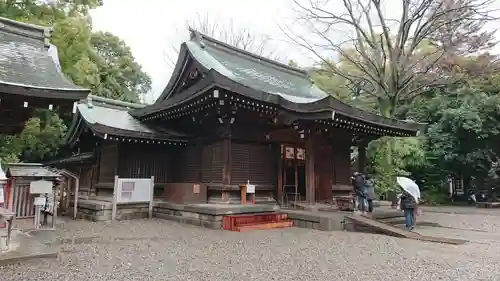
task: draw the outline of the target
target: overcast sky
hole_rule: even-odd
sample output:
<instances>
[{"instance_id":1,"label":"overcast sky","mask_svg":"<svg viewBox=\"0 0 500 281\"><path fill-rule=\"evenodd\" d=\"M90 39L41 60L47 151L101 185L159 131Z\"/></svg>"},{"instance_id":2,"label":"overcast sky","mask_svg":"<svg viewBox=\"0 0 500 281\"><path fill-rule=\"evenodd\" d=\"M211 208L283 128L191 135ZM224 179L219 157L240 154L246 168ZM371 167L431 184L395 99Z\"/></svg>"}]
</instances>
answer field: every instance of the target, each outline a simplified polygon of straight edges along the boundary
<instances>
[{"instance_id":1,"label":"overcast sky","mask_svg":"<svg viewBox=\"0 0 500 281\"><path fill-rule=\"evenodd\" d=\"M209 19L217 22L224 23L233 20L235 25L250 29L256 33L268 35L274 38L273 42L280 45L280 49L289 44L280 43L284 38L278 24L282 23L291 17L291 0L254 0L250 1L232 0L188 0L178 1L156 0L104 0L103 6L91 12L94 30L100 30L109 31L123 39L131 48L136 59L153 80L153 95L158 96L168 81L172 69L163 59L166 51L169 56L177 57L172 49L172 45L179 46L189 35L186 29L186 22L194 20L200 15L208 15ZM308 58L296 50L287 50L287 58L304 61ZM151 96L146 100L151 101Z\"/></svg>"},{"instance_id":2,"label":"overcast sky","mask_svg":"<svg viewBox=\"0 0 500 281\"><path fill-rule=\"evenodd\" d=\"M146 97L146 102L152 102L161 92L169 80L172 68L164 59L166 55L176 60L176 54L172 46L179 46L189 36L185 23L194 21L200 16L207 16L210 21L225 24L232 20L236 26L248 29L256 34L267 35L273 38L273 47L280 57L296 60L300 65L309 64L313 61L311 55L286 42L287 38L283 34L279 27L292 24L295 16L291 8L292 0L174 0L104 0L104 5L91 12L94 30L109 31L123 39L131 48L134 56L144 69L152 78L152 93ZM398 0L387 0L386 2L394 1L396 6L385 7L388 13L397 9ZM500 0L496 0L498 6L500 6ZM489 28L497 28L492 24Z\"/></svg>"}]
</instances>

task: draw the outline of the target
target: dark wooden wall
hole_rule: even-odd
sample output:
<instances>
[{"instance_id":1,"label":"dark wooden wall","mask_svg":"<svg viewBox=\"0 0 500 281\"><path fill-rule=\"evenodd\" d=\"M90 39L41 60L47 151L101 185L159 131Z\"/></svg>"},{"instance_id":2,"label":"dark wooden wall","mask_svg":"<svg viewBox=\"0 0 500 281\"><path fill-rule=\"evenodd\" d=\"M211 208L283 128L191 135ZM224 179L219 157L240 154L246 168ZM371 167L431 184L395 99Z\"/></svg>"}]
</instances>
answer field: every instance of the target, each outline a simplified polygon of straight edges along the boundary
<instances>
[{"instance_id":1,"label":"dark wooden wall","mask_svg":"<svg viewBox=\"0 0 500 281\"><path fill-rule=\"evenodd\" d=\"M113 141L107 141L105 140L100 143L98 150L98 174L97 178L99 183L105 183L114 182L114 178L118 171L118 154L119 152L118 143Z\"/></svg>"},{"instance_id":2,"label":"dark wooden wall","mask_svg":"<svg viewBox=\"0 0 500 281\"><path fill-rule=\"evenodd\" d=\"M220 140L209 144L205 144L202 149L202 167L201 178L203 183L221 183L223 178L224 170L225 159L224 146L224 141Z\"/></svg>"},{"instance_id":3,"label":"dark wooden wall","mask_svg":"<svg viewBox=\"0 0 500 281\"><path fill-rule=\"evenodd\" d=\"M173 166L175 163L172 158L172 154L175 154L175 148L170 146L162 145L127 143L119 143L118 148L119 153L118 174L119 177L130 178L148 178L154 175L155 183L167 183L169 180L169 175L173 175Z\"/></svg>"},{"instance_id":4,"label":"dark wooden wall","mask_svg":"<svg viewBox=\"0 0 500 281\"><path fill-rule=\"evenodd\" d=\"M276 146L269 143L253 143L232 141L231 146L231 184L246 184L248 180L253 184L262 185L276 185L278 169L277 166L277 161L280 153L279 146Z\"/></svg>"},{"instance_id":5,"label":"dark wooden wall","mask_svg":"<svg viewBox=\"0 0 500 281\"><path fill-rule=\"evenodd\" d=\"M324 144L315 148L315 161L316 159L315 168L316 185L317 193L317 200L327 200L332 198L332 188L334 177L334 158L336 157L333 153L332 146L328 144Z\"/></svg>"},{"instance_id":6,"label":"dark wooden wall","mask_svg":"<svg viewBox=\"0 0 500 281\"><path fill-rule=\"evenodd\" d=\"M347 137L339 137L340 138L335 139L332 146L333 150L334 174L333 183L341 185L350 185L351 163L350 155L351 153L350 149L351 145L351 141Z\"/></svg>"},{"instance_id":7,"label":"dark wooden wall","mask_svg":"<svg viewBox=\"0 0 500 281\"><path fill-rule=\"evenodd\" d=\"M200 182L207 183L223 183L226 157L225 152L225 146L228 142L221 139L210 143L200 144L193 144L178 151L178 153L172 156L175 162L172 168L173 177L167 182L190 183ZM237 141L232 140L230 144L230 180L229 184L236 185L246 184L249 179L253 184L266 185L275 185L277 180L277 162L279 155L279 146L273 145L269 143L253 143Z\"/></svg>"},{"instance_id":8,"label":"dark wooden wall","mask_svg":"<svg viewBox=\"0 0 500 281\"><path fill-rule=\"evenodd\" d=\"M174 160L172 167L172 176L169 182L182 183L195 183L201 181L201 150L201 146L195 144L190 146L181 148L174 154L172 159Z\"/></svg>"}]
</instances>

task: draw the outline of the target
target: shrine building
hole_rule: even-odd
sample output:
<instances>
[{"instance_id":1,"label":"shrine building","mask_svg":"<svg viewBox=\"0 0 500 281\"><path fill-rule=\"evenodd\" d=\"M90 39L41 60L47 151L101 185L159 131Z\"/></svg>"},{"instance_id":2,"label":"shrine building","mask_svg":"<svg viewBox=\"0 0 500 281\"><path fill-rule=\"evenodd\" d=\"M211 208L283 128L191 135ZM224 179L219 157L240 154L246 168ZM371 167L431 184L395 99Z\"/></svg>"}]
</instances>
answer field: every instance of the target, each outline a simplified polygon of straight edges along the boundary
<instances>
[{"instance_id":1,"label":"shrine building","mask_svg":"<svg viewBox=\"0 0 500 281\"><path fill-rule=\"evenodd\" d=\"M239 204L247 199L242 197L241 187L248 184L255 185L254 203L287 203L291 200L311 203L331 200L336 187L350 185L352 146L358 147L360 165L364 166L366 145L371 141L384 136L414 136L424 129L424 125L386 118L351 106L320 90L305 71L250 53L191 30L191 39L182 44L174 71L164 91L152 105L133 104L91 96L77 104L73 122L68 135L67 144L72 154L52 164L62 166L80 175L80 191L92 198L110 198L115 176L126 178L147 178L154 176L156 197L177 204L202 203Z\"/></svg>"}]
</instances>

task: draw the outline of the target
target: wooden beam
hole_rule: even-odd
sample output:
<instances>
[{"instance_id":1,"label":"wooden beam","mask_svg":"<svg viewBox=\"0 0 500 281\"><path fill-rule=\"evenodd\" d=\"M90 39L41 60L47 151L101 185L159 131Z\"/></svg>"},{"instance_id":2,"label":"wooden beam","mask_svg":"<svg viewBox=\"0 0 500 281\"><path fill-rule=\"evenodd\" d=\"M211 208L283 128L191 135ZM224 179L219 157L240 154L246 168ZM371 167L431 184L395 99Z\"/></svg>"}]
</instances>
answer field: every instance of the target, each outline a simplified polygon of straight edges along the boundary
<instances>
[{"instance_id":1,"label":"wooden beam","mask_svg":"<svg viewBox=\"0 0 500 281\"><path fill-rule=\"evenodd\" d=\"M279 146L280 148L278 166L278 185L277 196L278 196L277 200L279 204L283 204L283 166L284 146L280 144Z\"/></svg>"},{"instance_id":2,"label":"wooden beam","mask_svg":"<svg viewBox=\"0 0 500 281\"><path fill-rule=\"evenodd\" d=\"M357 160L358 168L357 166L358 172L364 173L365 171L367 159L366 152L366 144L362 142L358 146L358 162Z\"/></svg>"},{"instance_id":3,"label":"wooden beam","mask_svg":"<svg viewBox=\"0 0 500 281\"><path fill-rule=\"evenodd\" d=\"M306 200L309 204L313 204L315 201L315 184L316 180L315 175L315 147L314 140L315 136L311 133L306 136L305 146L306 154L306 161L305 165L306 173Z\"/></svg>"},{"instance_id":4,"label":"wooden beam","mask_svg":"<svg viewBox=\"0 0 500 281\"><path fill-rule=\"evenodd\" d=\"M231 183L231 150L231 127L229 123L228 124L226 119L223 127L222 129L224 140L223 148L224 158L224 165L222 179L222 183L226 185L232 184Z\"/></svg>"}]
</instances>

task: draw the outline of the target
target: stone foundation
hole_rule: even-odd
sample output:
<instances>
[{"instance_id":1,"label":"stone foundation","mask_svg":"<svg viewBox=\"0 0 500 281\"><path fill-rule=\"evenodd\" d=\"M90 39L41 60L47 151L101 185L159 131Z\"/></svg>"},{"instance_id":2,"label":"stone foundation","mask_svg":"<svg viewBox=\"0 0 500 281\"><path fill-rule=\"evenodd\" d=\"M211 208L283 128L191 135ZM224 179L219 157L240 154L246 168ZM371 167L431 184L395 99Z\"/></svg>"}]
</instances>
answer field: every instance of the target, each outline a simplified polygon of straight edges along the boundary
<instances>
[{"instance_id":1,"label":"stone foundation","mask_svg":"<svg viewBox=\"0 0 500 281\"><path fill-rule=\"evenodd\" d=\"M222 219L223 215L210 214L206 214L195 212L189 208L185 209L186 205L177 204L169 203L156 203L153 212L153 216L157 218L165 219L174 221L203 227L211 229L222 229Z\"/></svg>"},{"instance_id":2,"label":"stone foundation","mask_svg":"<svg viewBox=\"0 0 500 281\"><path fill-rule=\"evenodd\" d=\"M222 220L224 216L228 215L243 214L258 213L275 212L279 210L279 206L266 204L264 205L251 204L243 205L221 204L190 204L184 205L165 202L156 202L153 211L153 216L159 218L166 219L188 224L214 229L222 229Z\"/></svg>"},{"instance_id":3,"label":"stone foundation","mask_svg":"<svg viewBox=\"0 0 500 281\"><path fill-rule=\"evenodd\" d=\"M78 202L77 218L82 219L94 221L107 221L111 220L112 214L112 203L108 201L92 200L84 200L80 199ZM129 204L117 204L116 220L125 220L147 218L149 211L149 203L131 203ZM70 210L73 211L73 206L71 206Z\"/></svg>"},{"instance_id":4,"label":"stone foundation","mask_svg":"<svg viewBox=\"0 0 500 281\"><path fill-rule=\"evenodd\" d=\"M344 229L344 219L345 213L339 212L314 212L294 210L281 210L281 212L286 213L289 219L293 220L296 226L302 228L314 229L324 231L339 231Z\"/></svg>"},{"instance_id":5,"label":"stone foundation","mask_svg":"<svg viewBox=\"0 0 500 281\"><path fill-rule=\"evenodd\" d=\"M500 208L500 202L477 202L476 205L477 208Z\"/></svg>"},{"instance_id":6,"label":"stone foundation","mask_svg":"<svg viewBox=\"0 0 500 281\"><path fill-rule=\"evenodd\" d=\"M233 204L208 204L204 203L198 204L178 204L166 202L155 202L153 208L153 217L160 218L212 229L222 229L222 221L224 216L239 214L266 213L271 213L279 211L279 206L267 204L255 204L239 205ZM107 221L111 220L112 210L112 203L109 201L99 200L79 199L78 206L77 218L95 221ZM148 203L144 203L136 204L133 203L129 204L118 204L116 219L121 220L148 218Z\"/></svg>"}]
</instances>

